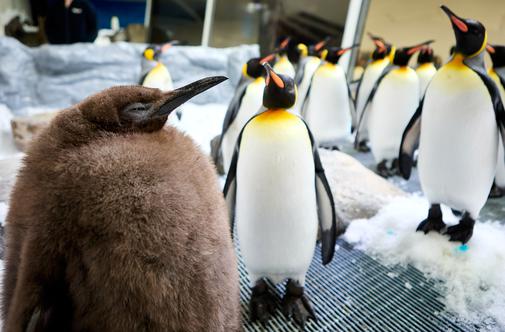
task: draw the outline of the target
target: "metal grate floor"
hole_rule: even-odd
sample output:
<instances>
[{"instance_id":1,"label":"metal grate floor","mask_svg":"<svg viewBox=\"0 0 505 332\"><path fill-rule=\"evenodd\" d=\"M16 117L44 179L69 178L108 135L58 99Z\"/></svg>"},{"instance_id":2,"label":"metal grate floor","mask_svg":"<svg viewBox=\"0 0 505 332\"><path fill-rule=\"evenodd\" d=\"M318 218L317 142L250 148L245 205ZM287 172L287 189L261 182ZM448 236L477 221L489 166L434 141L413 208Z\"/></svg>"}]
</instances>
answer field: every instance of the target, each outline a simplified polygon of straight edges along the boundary
<instances>
[{"instance_id":1,"label":"metal grate floor","mask_svg":"<svg viewBox=\"0 0 505 332\"><path fill-rule=\"evenodd\" d=\"M482 331L481 327L458 322L454 316L444 312L444 305L438 300L440 296L434 286L434 282L426 279L421 272L412 267L386 267L360 251L352 249L348 244L340 240L333 261L324 268L320 262L320 249L317 245L315 256L307 276L306 292L315 308L318 322L309 321L305 327L305 331L402 331L428 332L441 331ZM250 297L250 292L247 274L239 253L239 266L241 289L241 300L244 329L248 331L299 331L298 327L283 316L279 309L265 326L258 322L254 323L249 322L248 302ZM281 297L284 291L284 284L276 288L279 307Z\"/></svg>"}]
</instances>

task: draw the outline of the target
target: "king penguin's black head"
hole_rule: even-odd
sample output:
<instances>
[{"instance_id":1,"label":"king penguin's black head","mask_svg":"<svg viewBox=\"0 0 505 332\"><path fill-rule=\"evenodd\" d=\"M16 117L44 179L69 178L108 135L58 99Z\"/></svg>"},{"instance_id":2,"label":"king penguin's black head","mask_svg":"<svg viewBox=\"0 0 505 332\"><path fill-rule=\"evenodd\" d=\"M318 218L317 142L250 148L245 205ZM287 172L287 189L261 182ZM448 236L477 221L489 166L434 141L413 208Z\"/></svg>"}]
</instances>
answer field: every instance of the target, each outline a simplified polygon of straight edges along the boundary
<instances>
[{"instance_id":1,"label":"king penguin's black head","mask_svg":"<svg viewBox=\"0 0 505 332\"><path fill-rule=\"evenodd\" d=\"M490 55L493 64L493 68L498 68L505 67L505 46L503 45L490 45L488 44L486 48L487 51Z\"/></svg>"},{"instance_id":2,"label":"king penguin's black head","mask_svg":"<svg viewBox=\"0 0 505 332\"><path fill-rule=\"evenodd\" d=\"M321 53L321 52L331 39L331 37L326 37L326 38L308 47L308 55L318 57L320 57Z\"/></svg>"},{"instance_id":3,"label":"king penguin's black head","mask_svg":"<svg viewBox=\"0 0 505 332\"><path fill-rule=\"evenodd\" d=\"M429 63L433 63L434 59L433 49L431 47L427 46L424 47L420 49L417 60L418 65L419 64Z\"/></svg>"},{"instance_id":4,"label":"king penguin's black head","mask_svg":"<svg viewBox=\"0 0 505 332\"><path fill-rule=\"evenodd\" d=\"M357 47L359 45L354 45L352 46L347 48L335 47L329 47L325 49L327 51L324 60L328 62L333 64L337 64L342 55L353 48Z\"/></svg>"},{"instance_id":5,"label":"king penguin's black head","mask_svg":"<svg viewBox=\"0 0 505 332\"><path fill-rule=\"evenodd\" d=\"M285 75L275 73L272 68L268 63L264 63L265 70L267 71L267 77L263 97L263 106L268 109L288 109L292 107L296 100L296 88L293 79Z\"/></svg>"},{"instance_id":6,"label":"king penguin's black head","mask_svg":"<svg viewBox=\"0 0 505 332\"><path fill-rule=\"evenodd\" d=\"M388 43L381 37L368 33L368 34L375 46L375 50L372 53L372 60L378 60L383 59L391 53L392 49L392 45Z\"/></svg>"},{"instance_id":7,"label":"king penguin's black head","mask_svg":"<svg viewBox=\"0 0 505 332\"><path fill-rule=\"evenodd\" d=\"M487 42L487 35L485 27L478 21L471 19L465 19L457 16L446 6L442 5L441 8L447 15L451 21L453 30L455 34L456 42L455 52L460 53L464 56L469 57L475 56L483 51Z\"/></svg>"},{"instance_id":8,"label":"king penguin's black head","mask_svg":"<svg viewBox=\"0 0 505 332\"><path fill-rule=\"evenodd\" d=\"M401 48L396 51L395 54L393 61L393 64L399 66L407 66L409 61L413 54L414 54L425 46L428 45L434 41L432 40L419 44L414 46Z\"/></svg>"}]
</instances>

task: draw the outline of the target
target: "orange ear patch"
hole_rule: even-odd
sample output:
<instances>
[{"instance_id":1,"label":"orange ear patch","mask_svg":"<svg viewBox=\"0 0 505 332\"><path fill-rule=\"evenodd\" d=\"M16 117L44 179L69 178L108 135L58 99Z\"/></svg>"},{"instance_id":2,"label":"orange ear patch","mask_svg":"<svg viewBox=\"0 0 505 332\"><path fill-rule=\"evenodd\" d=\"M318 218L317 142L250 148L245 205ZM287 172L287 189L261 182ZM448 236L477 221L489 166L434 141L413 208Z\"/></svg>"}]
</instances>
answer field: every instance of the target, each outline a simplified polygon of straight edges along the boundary
<instances>
[{"instance_id":1,"label":"orange ear patch","mask_svg":"<svg viewBox=\"0 0 505 332\"><path fill-rule=\"evenodd\" d=\"M453 15L451 15L450 18L454 25L456 25L459 30L463 32L468 32L468 28L466 24L461 20Z\"/></svg>"}]
</instances>

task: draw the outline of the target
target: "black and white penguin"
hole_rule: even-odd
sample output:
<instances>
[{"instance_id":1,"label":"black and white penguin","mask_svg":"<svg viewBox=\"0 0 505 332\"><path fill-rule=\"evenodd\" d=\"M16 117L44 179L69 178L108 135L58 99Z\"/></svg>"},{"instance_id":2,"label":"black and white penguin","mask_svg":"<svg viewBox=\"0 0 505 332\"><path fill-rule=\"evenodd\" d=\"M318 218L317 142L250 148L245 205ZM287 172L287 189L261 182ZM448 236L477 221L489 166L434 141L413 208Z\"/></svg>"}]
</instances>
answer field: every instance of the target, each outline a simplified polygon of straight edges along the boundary
<instances>
[{"instance_id":1,"label":"black and white penguin","mask_svg":"<svg viewBox=\"0 0 505 332\"><path fill-rule=\"evenodd\" d=\"M402 134L419 103L419 80L415 71L408 66L411 56L432 41L428 41L417 45L398 49L395 53L392 66L387 67L374 86L364 107L365 112L361 116L355 143L362 141L360 136L365 117L368 112L368 127L371 150L377 165L377 171L379 175L386 177L396 174L398 170L397 163L398 150L401 142Z\"/></svg>"},{"instance_id":2,"label":"black and white penguin","mask_svg":"<svg viewBox=\"0 0 505 332\"><path fill-rule=\"evenodd\" d=\"M372 53L370 62L367 66L358 85L356 92L355 104L356 106L356 123L353 123L356 129L362 114L369 112L364 112L364 108L370 94L375 84L385 69L392 61L394 56L395 50L394 46L388 43L383 38L367 33L375 45L375 49ZM357 151L366 152L370 150L367 143L368 141L368 130L367 126L368 122L368 117L363 118L363 126L360 132L360 140L356 146Z\"/></svg>"},{"instance_id":3,"label":"black and white penguin","mask_svg":"<svg viewBox=\"0 0 505 332\"><path fill-rule=\"evenodd\" d=\"M231 101L225 116L219 143L218 150L221 155L224 173L228 171L233 155L235 145L238 137L243 127L250 118L262 110L262 102L265 85L265 70L261 63L272 61L275 55L271 54L262 59L258 58L251 58L243 67L243 75L249 79L238 85L235 94Z\"/></svg>"},{"instance_id":4,"label":"black and white penguin","mask_svg":"<svg viewBox=\"0 0 505 332\"><path fill-rule=\"evenodd\" d=\"M354 109L354 104L344 69L337 63L342 55L359 45L355 45L347 48L333 47L326 48L322 53L323 62L317 69L313 75L309 89L306 96L302 111L302 115L312 131L316 140L320 145L338 149L337 143L347 137L351 134L352 121Z\"/></svg>"},{"instance_id":5,"label":"black and white penguin","mask_svg":"<svg viewBox=\"0 0 505 332\"><path fill-rule=\"evenodd\" d=\"M224 193L230 212L233 231L233 220L237 223L238 240L252 287L252 296L250 302L252 320L267 321L274 301L265 281L265 277L276 284L288 279L286 290L282 303L283 312L302 325L309 318L315 318L314 312L304 292L305 277L313 257L319 226L322 245L322 262L327 265L333 258L337 234L342 231L342 223L335 210L332 194L318 154L317 146L307 126L301 118L287 111L295 104L296 93L293 79L285 75L276 74L269 65L265 64L267 75L263 104L267 110L255 116L246 124L239 137L224 189Z\"/></svg>"},{"instance_id":6,"label":"black and white penguin","mask_svg":"<svg viewBox=\"0 0 505 332\"><path fill-rule=\"evenodd\" d=\"M290 40L290 37L287 37L280 43L277 49L278 56L273 68L277 73L289 76L289 77L294 78L296 73L295 69L288 57L288 48Z\"/></svg>"},{"instance_id":7,"label":"black and white penguin","mask_svg":"<svg viewBox=\"0 0 505 332\"><path fill-rule=\"evenodd\" d=\"M488 44L486 48L489 55L490 55L492 62L492 66L488 71L489 76L491 77L498 87L502 99L502 103L505 102L505 46L499 45L490 45ZM502 145L499 145L498 157L496 174L494 183L490 193L490 198L497 198L505 196L505 164L502 162L504 158L504 150Z\"/></svg>"},{"instance_id":8,"label":"black and white penguin","mask_svg":"<svg viewBox=\"0 0 505 332\"><path fill-rule=\"evenodd\" d=\"M498 88L492 79L487 73L483 59L487 38L486 28L478 21L459 17L446 7L440 6L451 21L456 39L455 52L450 61L437 71L427 89L424 97L404 133L399 158L399 164L402 175L408 179L411 172L414 152L419 145L418 167L420 180L423 191L431 205L427 218L416 229L427 233L432 230L449 235L451 241L459 241L466 243L472 236L475 222L488 197L495 176L500 132L503 140L505 129L505 113ZM444 204L456 210L465 211L459 224L446 228L442 216L440 204Z\"/></svg>"},{"instance_id":9,"label":"black and white penguin","mask_svg":"<svg viewBox=\"0 0 505 332\"><path fill-rule=\"evenodd\" d=\"M429 46L424 46L419 52L417 60L418 65L416 69L416 73L418 76L420 84L420 97L421 99L429 83L435 74L437 70L434 64L434 56L433 49Z\"/></svg>"},{"instance_id":10,"label":"black and white penguin","mask_svg":"<svg viewBox=\"0 0 505 332\"><path fill-rule=\"evenodd\" d=\"M321 63L320 54L321 52L328 42L329 38L328 38L308 47L304 44L299 44L298 47L301 54L301 58L295 77L295 83L297 87L298 95L295 104L291 110L295 114L300 115L302 106L305 100L313 75Z\"/></svg>"}]
</instances>

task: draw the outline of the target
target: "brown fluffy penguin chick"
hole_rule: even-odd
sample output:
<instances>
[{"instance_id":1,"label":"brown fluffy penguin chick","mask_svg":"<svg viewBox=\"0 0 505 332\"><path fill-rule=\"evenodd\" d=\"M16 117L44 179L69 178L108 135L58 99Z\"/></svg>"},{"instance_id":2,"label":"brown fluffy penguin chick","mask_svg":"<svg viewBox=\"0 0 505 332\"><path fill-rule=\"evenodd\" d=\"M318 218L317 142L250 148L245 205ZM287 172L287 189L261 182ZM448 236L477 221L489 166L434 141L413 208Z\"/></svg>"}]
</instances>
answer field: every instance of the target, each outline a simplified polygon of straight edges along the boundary
<instances>
[{"instance_id":1,"label":"brown fluffy penguin chick","mask_svg":"<svg viewBox=\"0 0 505 332\"><path fill-rule=\"evenodd\" d=\"M195 145L191 139L171 127L163 127L170 111L195 95L223 81L224 77L214 77L201 80L165 94L159 90L136 86L115 87L99 93L60 113L31 146L26 156L11 198L11 204L6 223L6 268L3 286L3 312L5 332L21 332L32 326L38 331L240 331L239 281L225 205L210 160ZM33 317L38 316L38 321L33 325Z\"/></svg>"}]
</instances>

